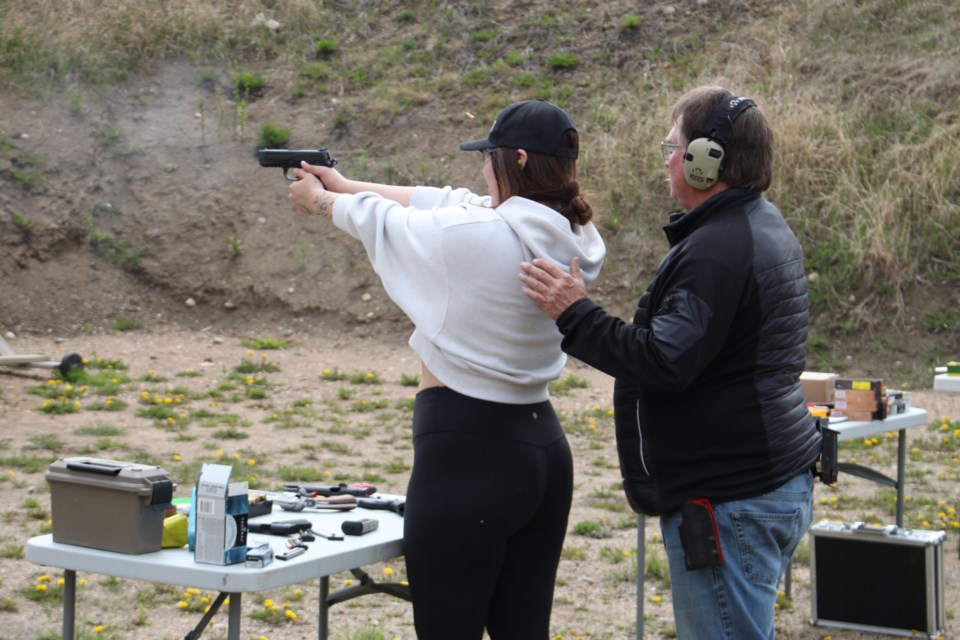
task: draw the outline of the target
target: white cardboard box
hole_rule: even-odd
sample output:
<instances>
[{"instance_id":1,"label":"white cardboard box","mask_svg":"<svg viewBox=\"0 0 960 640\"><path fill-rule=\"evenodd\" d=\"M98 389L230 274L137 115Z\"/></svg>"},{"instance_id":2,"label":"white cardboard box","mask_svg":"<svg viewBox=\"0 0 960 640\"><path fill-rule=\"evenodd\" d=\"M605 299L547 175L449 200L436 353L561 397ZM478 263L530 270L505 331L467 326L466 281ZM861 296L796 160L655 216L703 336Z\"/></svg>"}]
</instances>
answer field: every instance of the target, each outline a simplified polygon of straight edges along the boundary
<instances>
[{"instance_id":1,"label":"white cardboard box","mask_svg":"<svg viewBox=\"0 0 960 640\"><path fill-rule=\"evenodd\" d=\"M226 465L204 464L199 475L196 491L195 520L195 562L226 565L244 562L247 550L248 486L246 482L229 483L232 467Z\"/></svg>"},{"instance_id":2,"label":"white cardboard box","mask_svg":"<svg viewBox=\"0 0 960 640\"><path fill-rule=\"evenodd\" d=\"M960 376L943 373L935 376L934 385L934 391L943 391L960 392Z\"/></svg>"}]
</instances>

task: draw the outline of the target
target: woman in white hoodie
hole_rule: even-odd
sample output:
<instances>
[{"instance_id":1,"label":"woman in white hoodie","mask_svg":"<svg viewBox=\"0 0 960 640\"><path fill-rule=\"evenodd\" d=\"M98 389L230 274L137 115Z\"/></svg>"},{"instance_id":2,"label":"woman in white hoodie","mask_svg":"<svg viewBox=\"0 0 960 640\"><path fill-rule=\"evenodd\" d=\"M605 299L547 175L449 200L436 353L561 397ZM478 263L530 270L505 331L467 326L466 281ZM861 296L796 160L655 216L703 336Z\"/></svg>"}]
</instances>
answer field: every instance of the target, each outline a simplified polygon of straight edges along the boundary
<instances>
[{"instance_id":1,"label":"woman in white hoodie","mask_svg":"<svg viewBox=\"0 0 960 640\"><path fill-rule=\"evenodd\" d=\"M489 196L480 196L463 189L400 186L351 181L334 169L303 164L290 188L290 202L298 213L330 216L336 226L361 241L388 294L416 326L409 343L423 362L413 419L414 464L406 499L404 547L418 640L480 640L486 627L492 640L547 640L554 583L571 502L573 475L571 452L548 397L547 384L561 375L565 362L556 325L520 290L517 265L543 257L563 268L577 258L585 281L596 279L606 251L592 220L593 209L581 196L576 167L580 136L568 114L548 101L530 100L510 105L499 114L486 139L462 143L460 149L482 151Z\"/></svg>"}]
</instances>

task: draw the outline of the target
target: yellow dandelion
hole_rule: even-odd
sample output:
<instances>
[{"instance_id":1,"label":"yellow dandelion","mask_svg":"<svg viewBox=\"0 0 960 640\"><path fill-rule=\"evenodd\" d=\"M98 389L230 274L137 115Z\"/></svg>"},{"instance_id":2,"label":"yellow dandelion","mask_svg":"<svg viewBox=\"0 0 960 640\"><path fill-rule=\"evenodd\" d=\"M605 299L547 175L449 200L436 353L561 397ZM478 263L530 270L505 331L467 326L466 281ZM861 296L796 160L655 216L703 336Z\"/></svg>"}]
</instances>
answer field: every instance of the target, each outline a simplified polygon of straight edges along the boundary
<instances>
[{"instance_id":1,"label":"yellow dandelion","mask_svg":"<svg viewBox=\"0 0 960 640\"><path fill-rule=\"evenodd\" d=\"M78 401L76 401L72 404L74 404L74 407L78 409L82 407L82 404Z\"/></svg>"},{"instance_id":2,"label":"yellow dandelion","mask_svg":"<svg viewBox=\"0 0 960 640\"><path fill-rule=\"evenodd\" d=\"M394 571L391 567L385 567L383 570L384 575L389 577L389 576L393 575Z\"/></svg>"},{"instance_id":3,"label":"yellow dandelion","mask_svg":"<svg viewBox=\"0 0 960 640\"><path fill-rule=\"evenodd\" d=\"M296 612L291 609L287 609L284 613L285 617L291 620L292 621L297 619L297 615Z\"/></svg>"},{"instance_id":4,"label":"yellow dandelion","mask_svg":"<svg viewBox=\"0 0 960 640\"><path fill-rule=\"evenodd\" d=\"M97 634L101 633L103 631L107 629L106 625L98 625L94 627L93 627L92 631Z\"/></svg>"},{"instance_id":5,"label":"yellow dandelion","mask_svg":"<svg viewBox=\"0 0 960 640\"><path fill-rule=\"evenodd\" d=\"M42 575L37 578L37 583L42 583L47 582L51 580L51 576L47 575Z\"/></svg>"},{"instance_id":6,"label":"yellow dandelion","mask_svg":"<svg viewBox=\"0 0 960 640\"><path fill-rule=\"evenodd\" d=\"M191 596L194 595L198 595L202 593L199 589L190 587L192 588L187 588L185 592L186 594Z\"/></svg>"},{"instance_id":7,"label":"yellow dandelion","mask_svg":"<svg viewBox=\"0 0 960 640\"><path fill-rule=\"evenodd\" d=\"M61 577L59 579L58 577L57 584L59 586L63 586L65 583L65 579Z\"/></svg>"},{"instance_id":8,"label":"yellow dandelion","mask_svg":"<svg viewBox=\"0 0 960 640\"><path fill-rule=\"evenodd\" d=\"M655 595L650 598L650 602L654 603L658 603L662 602L662 596L658 595Z\"/></svg>"},{"instance_id":9,"label":"yellow dandelion","mask_svg":"<svg viewBox=\"0 0 960 640\"><path fill-rule=\"evenodd\" d=\"M48 588L49 587L45 584L37 584L36 586L36 590L42 592L46 592Z\"/></svg>"},{"instance_id":10,"label":"yellow dandelion","mask_svg":"<svg viewBox=\"0 0 960 640\"><path fill-rule=\"evenodd\" d=\"M273 605L273 600L268 598L264 602L264 607L267 608L271 608Z\"/></svg>"},{"instance_id":11,"label":"yellow dandelion","mask_svg":"<svg viewBox=\"0 0 960 640\"><path fill-rule=\"evenodd\" d=\"M84 578L77 581L78 584L80 585L84 585L88 584L88 580Z\"/></svg>"},{"instance_id":12,"label":"yellow dandelion","mask_svg":"<svg viewBox=\"0 0 960 640\"><path fill-rule=\"evenodd\" d=\"M253 466L256 464L256 460L252 458L249 458L247 461L247 465L249 466Z\"/></svg>"},{"instance_id":13,"label":"yellow dandelion","mask_svg":"<svg viewBox=\"0 0 960 640\"><path fill-rule=\"evenodd\" d=\"M172 455L172 460L177 462L181 460L181 456L180 455L175 453L175 454Z\"/></svg>"}]
</instances>

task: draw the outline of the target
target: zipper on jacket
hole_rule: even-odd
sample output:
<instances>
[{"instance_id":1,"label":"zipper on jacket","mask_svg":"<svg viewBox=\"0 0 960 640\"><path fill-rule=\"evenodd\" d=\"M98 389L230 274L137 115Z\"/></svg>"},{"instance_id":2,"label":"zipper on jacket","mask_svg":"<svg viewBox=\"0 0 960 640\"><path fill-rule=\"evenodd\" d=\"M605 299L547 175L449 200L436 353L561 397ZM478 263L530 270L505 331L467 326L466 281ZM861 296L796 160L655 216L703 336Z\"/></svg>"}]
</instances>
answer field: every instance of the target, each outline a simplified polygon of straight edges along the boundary
<instances>
[{"instance_id":1,"label":"zipper on jacket","mask_svg":"<svg viewBox=\"0 0 960 640\"><path fill-rule=\"evenodd\" d=\"M650 476L650 473L645 462L643 448L643 436L640 424L640 417L639 415L640 403L638 399L635 403L635 422L638 434L638 443L639 441L638 450L639 458L645 475Z\"/></svg>"}]
</instances>

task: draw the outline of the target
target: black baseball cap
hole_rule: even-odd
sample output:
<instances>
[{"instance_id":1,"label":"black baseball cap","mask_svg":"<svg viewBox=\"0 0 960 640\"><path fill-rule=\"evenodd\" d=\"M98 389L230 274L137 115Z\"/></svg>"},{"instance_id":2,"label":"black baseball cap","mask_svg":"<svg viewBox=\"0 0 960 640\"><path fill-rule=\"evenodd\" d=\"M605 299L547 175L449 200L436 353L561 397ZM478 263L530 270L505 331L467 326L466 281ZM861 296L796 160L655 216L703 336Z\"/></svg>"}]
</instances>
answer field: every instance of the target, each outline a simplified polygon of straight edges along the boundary
<instances>
[{"instance_id":1,"label":"black baseball cap","mask_svg":"<svg viewBox=\"0 0 960 640\"><path fill-rule=\"evenodd\" d=\"M514 148L549 155L577 159L578 149L570 145L566 131L577 130L570 116L561 108L546 100L538 99L513 103L502 110L491 127L487 138L460 143L460 150L472 151L504 147Z\"/></svg>"}]
</instances>

